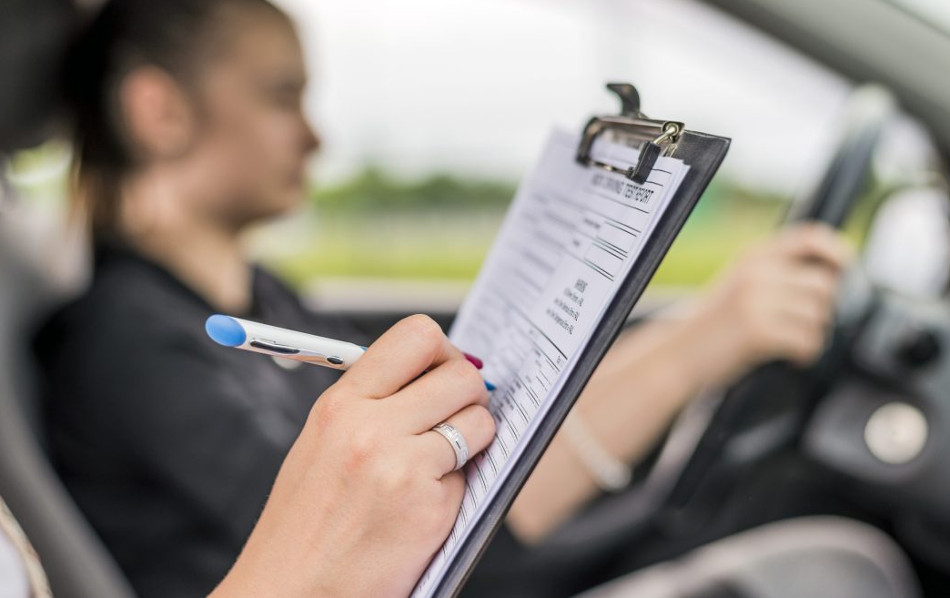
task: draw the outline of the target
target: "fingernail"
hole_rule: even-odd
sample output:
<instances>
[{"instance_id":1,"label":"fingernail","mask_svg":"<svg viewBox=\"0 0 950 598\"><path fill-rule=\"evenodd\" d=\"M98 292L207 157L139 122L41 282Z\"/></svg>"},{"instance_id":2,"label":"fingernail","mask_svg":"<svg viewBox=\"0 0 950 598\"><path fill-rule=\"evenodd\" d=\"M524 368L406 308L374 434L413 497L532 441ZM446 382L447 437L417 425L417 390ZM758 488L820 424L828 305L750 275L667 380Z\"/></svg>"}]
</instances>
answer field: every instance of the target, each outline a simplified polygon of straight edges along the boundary
<instances>
[{"instance_id":1,"label":"fingernail","mask_svg":"<svg viewBox=\"0 0 950 598\"><path fill-rule=\"evenodd\" d=\"M482 369L484 364L483 364L482 360L467 353L463 353L464 357L478 369Z\"/></svg>"}]
</instances>

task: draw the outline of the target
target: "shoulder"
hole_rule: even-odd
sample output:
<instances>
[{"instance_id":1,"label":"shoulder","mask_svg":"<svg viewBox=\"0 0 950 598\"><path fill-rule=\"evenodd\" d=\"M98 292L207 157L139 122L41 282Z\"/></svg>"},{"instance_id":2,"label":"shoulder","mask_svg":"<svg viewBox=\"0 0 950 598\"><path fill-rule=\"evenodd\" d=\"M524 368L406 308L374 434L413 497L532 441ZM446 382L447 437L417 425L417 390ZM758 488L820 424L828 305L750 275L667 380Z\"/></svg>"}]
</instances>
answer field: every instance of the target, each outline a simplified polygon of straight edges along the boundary
<instances>
[{"instance_id":1,"label":"shoulder","mask_svg":"<svg viewBox=\"0 0 950 598\"><path fill-rule=\"evenodd\" d=\"M153 353L166 350L170 346L181 346L203 338L203 322L210 310L175 284L173 280L146 265L130 262L111 264L97 272L91 285L84 294L62 308L49 320L37 337L37 350L43 366L54 373L67 373L72 377L95 381L107 373L113 376L119 365L132 365Z\"/></svg>"},{"instance_id":2,"label":"shoulder","mask_svg":"<svg viewBox=\"0 0 950 598\"><path fill-rule=\"evenodd\" d=\"M210 311L165 273L151 270L148 266L132 264L116 264L98 273L93 283L84 295L62 310L62 317L75 328L92 328L121 336L134 332L142 327L149 329L163 329L193 312L205 312Z\"/></svg>"}]
</instances>

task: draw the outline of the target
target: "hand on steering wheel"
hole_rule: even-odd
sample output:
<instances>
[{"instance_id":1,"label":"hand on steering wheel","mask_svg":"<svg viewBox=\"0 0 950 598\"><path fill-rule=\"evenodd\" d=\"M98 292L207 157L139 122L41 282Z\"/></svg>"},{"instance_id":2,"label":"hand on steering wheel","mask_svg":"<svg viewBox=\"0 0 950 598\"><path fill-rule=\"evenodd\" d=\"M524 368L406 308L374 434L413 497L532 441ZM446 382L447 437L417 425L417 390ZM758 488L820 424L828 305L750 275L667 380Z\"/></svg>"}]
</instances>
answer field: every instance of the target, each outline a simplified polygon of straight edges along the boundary
<instances>
[{"instance_id":1,"label":"hand on steering wheel","mask_svg":"<svg viewBox=\"0 0 950 598\"><path fill-rule=\"evenodd\" d=\"M701 297L690 314L698 341L709 344L704 375L706 385L719 386L730 382L753 367L772 360L787 360L799 366L807 366L817 359L825 345L832 320L840 274L850 262L853 252L845 241L826 225L812 223L793 226L751 248L721 276L713 288Z\"/></svg>"}]
</instances>

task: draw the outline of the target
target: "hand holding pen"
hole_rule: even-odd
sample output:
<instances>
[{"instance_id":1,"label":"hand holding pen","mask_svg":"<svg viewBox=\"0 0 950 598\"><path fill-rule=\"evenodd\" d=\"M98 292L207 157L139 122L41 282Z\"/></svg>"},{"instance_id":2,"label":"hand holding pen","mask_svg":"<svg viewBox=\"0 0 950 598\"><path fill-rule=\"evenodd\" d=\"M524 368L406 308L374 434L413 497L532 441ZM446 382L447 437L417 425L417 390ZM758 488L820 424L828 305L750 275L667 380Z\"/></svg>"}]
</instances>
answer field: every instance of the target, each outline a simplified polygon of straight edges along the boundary
<instances>
[{"instance_id":1,"label":"hand holding pen","mask_svg":"<svg viewBox=\"0 0 950 598\"><path fill-rule=\"evenodd\" d=\"M456 521L465 488L465 475L460 470L458 440L474 455L488 446L495 434L495 423L487 407L488 395L478 370L446 338L437 324L425 316L413 316L399 322L363 352L343 353L341 345L320 355L340 358L349 370L315 402L303 430L286 458L260 518L239 559L212 598L239 591L242 595L268 595L279 591L288 595L345 594L373 596L407 596ZM250 343L262 331L248 332L243 341L235 328L227 340L232 347ZM304 569L313 587L286 587ZM287 337L262 338L298 350ZM456 431L458 438L439 430L440 426ZM210 323L213 338L223 332ZM272 348L255 350L273 355Z\"/></svg>"}]
</instances>

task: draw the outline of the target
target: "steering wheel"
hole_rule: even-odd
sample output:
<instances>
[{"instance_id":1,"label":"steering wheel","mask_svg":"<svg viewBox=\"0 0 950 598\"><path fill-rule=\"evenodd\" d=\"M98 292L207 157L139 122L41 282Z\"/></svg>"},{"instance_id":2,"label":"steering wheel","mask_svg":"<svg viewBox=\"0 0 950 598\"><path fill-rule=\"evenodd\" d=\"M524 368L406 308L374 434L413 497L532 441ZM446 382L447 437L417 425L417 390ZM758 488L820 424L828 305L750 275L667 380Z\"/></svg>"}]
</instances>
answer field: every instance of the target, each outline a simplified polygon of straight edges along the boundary
<instances>
[{"instance_id":1,"label":"steering wheel","mask_svg":"<svg viewBox=\"0 0 950 598\"><path fill-rule=\"evenodd\" d=\"M868 285L859 274L847 277L833 337L820 361L805 371L784 363L771 363L760 367L719 396L697 401L676 423L654 455L648 474L636 476L639 482L622 494L605 497L553 534L536 553L535 559L551 571L561 563L576 567L579 558L593 564L631 542L631 538L652 528L656 519L691 502L716 465L726 462L738 465L755 463L777 450L799 441L805 434L808 422L851 352L857 329L865 323L874 301ZM855 93L847 111L847 128L827 168L814 190L787 214L785 222L820 221L840 229L851 214L869 178L874 152L896 107L890 94L879 87L864 87Z\"/></svg>"},{"instance_id":2,"label":"steering wheel","mask_svg":"<svg viewBox=\"0 0 950 598\"><path fill-rule=\"evenodd\" d=\"M713 463L724 458L744 462L758 459L800 438L813 411L851 353L856 328L867 318L873 302L868 283L857 270L847 276L839 302L832 336L822 357L810 368L800 369L783 362L770 363L756 369L725 392L689 459L671 490L667 504L674 507L685 505L694 496ZM787 212L785 223L818 221L840 230L856 206L870 175L874 153L885 128L895 111L895 104L890 94L882 88L870 86L858 89L852 97L848 112L848 125L827 169L813 192Z\"/></svg>"}]
</instances>

